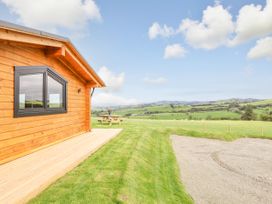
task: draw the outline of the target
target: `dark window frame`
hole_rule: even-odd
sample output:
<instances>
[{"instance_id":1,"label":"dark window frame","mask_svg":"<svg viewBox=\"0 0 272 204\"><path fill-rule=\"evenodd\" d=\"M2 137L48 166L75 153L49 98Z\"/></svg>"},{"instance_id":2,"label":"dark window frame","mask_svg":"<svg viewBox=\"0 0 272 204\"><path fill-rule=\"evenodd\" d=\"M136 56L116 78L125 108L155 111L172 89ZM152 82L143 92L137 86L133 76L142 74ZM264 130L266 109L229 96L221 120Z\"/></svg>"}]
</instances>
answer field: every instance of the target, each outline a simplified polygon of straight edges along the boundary
<instances>
[{"instance_id":1,"label":"dark window frame","mask_svg":"<svg viewBox=\"0 0 272 204\"><path fill-rule=\"evenodd\" d=\"M67 80L52 69L50 67L42 66L15 66L14 83L14 117L19 117L32 116L43 115L56 114L67 113ZM43 74L43 108L35 108L26 110L26 109L23 110L19 108L20 80L20 76L25 75L29 75L31 74ZM59 108L49 108L47 104L48 104L48 76L52 77L52 78L58 82L63 85L63 107Z\"/></svg>"}]
</instances>

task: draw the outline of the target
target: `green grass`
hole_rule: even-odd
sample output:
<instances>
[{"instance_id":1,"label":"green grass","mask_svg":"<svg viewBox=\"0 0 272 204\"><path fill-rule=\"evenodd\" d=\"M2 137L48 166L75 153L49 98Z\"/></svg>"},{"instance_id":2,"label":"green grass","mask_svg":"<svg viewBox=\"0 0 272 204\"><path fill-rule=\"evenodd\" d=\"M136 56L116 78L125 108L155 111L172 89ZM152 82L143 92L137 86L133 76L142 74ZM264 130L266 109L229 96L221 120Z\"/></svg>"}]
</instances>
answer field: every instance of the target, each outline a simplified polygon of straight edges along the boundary
<instances>
[{"instance_id":1,"label":"green grass","mask_svg":"<svg viewBox=\"0 0 272 204\"><path fill-rule=\"evenodd\" d=\"M272 103L272 99L265 99L267 100L256 101L258 102L245 103L247 104L254 105L254 106L261 105L271 105Z\"/></svg>"},{"instance_id":2,"label":"green grass","mask_svg":"<svg viewBox=\"0 0 272 204\"><path fill-rule=\"evenodd\" d=\"M255 121L205 121L151 120L126 120L122 126L124 129L122 133L69 173L60 179L35 198L30 203L133 203L192 203L191 199L186 192L186 190L180 182L178 168L169 137L170 134L188 135L199 137L205 137L217 139L232 140L242 137L255 137L272 138L272 123ZM104 128L109 126L98 125L95 121L94 126Z\"/></svg>"},{"instance_id":3,"label":"green grass","mask_svg":"<svg viewBox=\"0 0 272 204\"><path fill-rule=\"evenodd\" d=\"M236 113L225 111L211 111L209 112L195 112L187 114L185 113L161 113L148 115L132 116L129 118L140 119L147 119L166 120L177 120L186 119L190 116L195 120L201 120L209 118L209 117L213 119L214 120L219 120L222 118L226 118L234 120L236 120L240 119L241 115Z\"/></svg>"},{"instance_id":4,"label":"green grass","mask_svg":"<svg viewBox=\"0 0 272 204\"><path fill-rule=\"evenodd\" d=\"M136 106L120 107L113 108L112 114L120 115L124 117L135 119L145 119L168 120L178 120L182 119L205 120L240 120L242 115L244 111L243 107L246 105L252 105L254 110L253 110L256 115L256 120L261 120L263 115L267 115L272 108L272 99L270 99L252 102L247 102L239 100L232 99L230 100L222 100L213 102L187 105L180 104L176 104L172 106L169 104L159 104L161 105L148 104ZM96 116L107 114L106 109L97 109L93 111L93 115Z\"/></svg>"}]
</instances>

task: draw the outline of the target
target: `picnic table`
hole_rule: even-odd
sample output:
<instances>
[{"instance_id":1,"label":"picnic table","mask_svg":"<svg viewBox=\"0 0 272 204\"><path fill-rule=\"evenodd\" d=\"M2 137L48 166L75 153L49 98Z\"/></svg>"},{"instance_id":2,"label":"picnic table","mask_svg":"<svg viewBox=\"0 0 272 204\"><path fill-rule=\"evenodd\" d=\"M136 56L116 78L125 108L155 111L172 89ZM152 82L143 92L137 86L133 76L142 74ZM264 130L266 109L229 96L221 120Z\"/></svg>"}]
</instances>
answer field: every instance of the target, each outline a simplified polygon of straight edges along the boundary
<instances>
[{"instance_id":1,"label":"picnic table","mask_svg":"<svg viewBox=\"0 0 272 204\"><path fill-rule=\"evenodd\" d=\"M120 117L122 116L116 115L101 115L99 120L98 118L98 122L102 124L110 124L108 125L117 124L122 124L120 123L124 120Z\"/></svg>"}]
</instances>

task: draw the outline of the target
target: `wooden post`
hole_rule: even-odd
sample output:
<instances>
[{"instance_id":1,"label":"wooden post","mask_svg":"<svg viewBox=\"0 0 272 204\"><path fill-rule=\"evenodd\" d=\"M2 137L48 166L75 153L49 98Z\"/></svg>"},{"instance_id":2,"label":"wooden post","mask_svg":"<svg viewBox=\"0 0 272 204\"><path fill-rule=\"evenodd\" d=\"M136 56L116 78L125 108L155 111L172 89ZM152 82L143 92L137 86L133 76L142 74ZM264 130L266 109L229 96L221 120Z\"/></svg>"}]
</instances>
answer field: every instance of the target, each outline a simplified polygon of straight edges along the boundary
<instances>
[{"instance_id":1,"label":"wooden post","mask_svg":"<svg viewBox=\"0 0 272 204\"><path fill-rule=\"evenodd\" d=\"M231 125L229 123L228 128L228 132L231 133Z\"/></svg>"},{"instance_id":2,"label":"wooden post","mask_svg":"<svg viewBox=\"0 0 272 204\"><path fill-rule=\"evenodd\" d=\"M91 110L90 112L91 108L90 88L91 87L87 86L85 88L85 104L86 102L85 107L86 105L85 112L85 129L87 132L91 131Z\"/></svg>"}]
</instances>

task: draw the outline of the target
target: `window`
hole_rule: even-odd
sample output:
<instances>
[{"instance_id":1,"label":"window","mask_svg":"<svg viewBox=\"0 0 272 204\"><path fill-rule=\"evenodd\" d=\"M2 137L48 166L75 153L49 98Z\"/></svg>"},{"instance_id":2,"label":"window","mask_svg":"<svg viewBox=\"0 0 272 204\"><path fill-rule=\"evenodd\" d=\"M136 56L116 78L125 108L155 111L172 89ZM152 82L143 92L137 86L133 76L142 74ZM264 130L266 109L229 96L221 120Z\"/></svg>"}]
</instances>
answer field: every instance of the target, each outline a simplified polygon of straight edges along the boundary
<instances>
[{"instance_id":1,"label":"window","mask_svg":"<svg viewBox=\"0 0 272 204\"><path fill-rule=\"evenodd\" d=\"M50 108L62 108L63 106L63 84L62 84L54 79L50 76L48 76L48 96L47 101L48 99L47 107Z\"/></svg>"},{"instance_id":2,"label":"window","mask_svg":"<svg viewBox=\"0 0 272 204\"><path fill-rule=\"evenodd\" d=\"M67 88L67 81L58 74L51 69L47 67L15 67L15 92L14 115L15 117L28 116L48 114L63 113L67 112L67 102L66 98Z\"/></svg>"},{"instance_id":3,"label":"window","mask_svg":"<svg viewBox=\"0 0 272 204\"><path fill-rule=\"evenodd\" d=\"M20 82L19 101L19 109L23 110L24 109L30 109L41 108L44 106L43 101L43 84L41 83L43 80L43 74L34 74L24 75L20 76Z\"/></svg>"}]
</instances>

